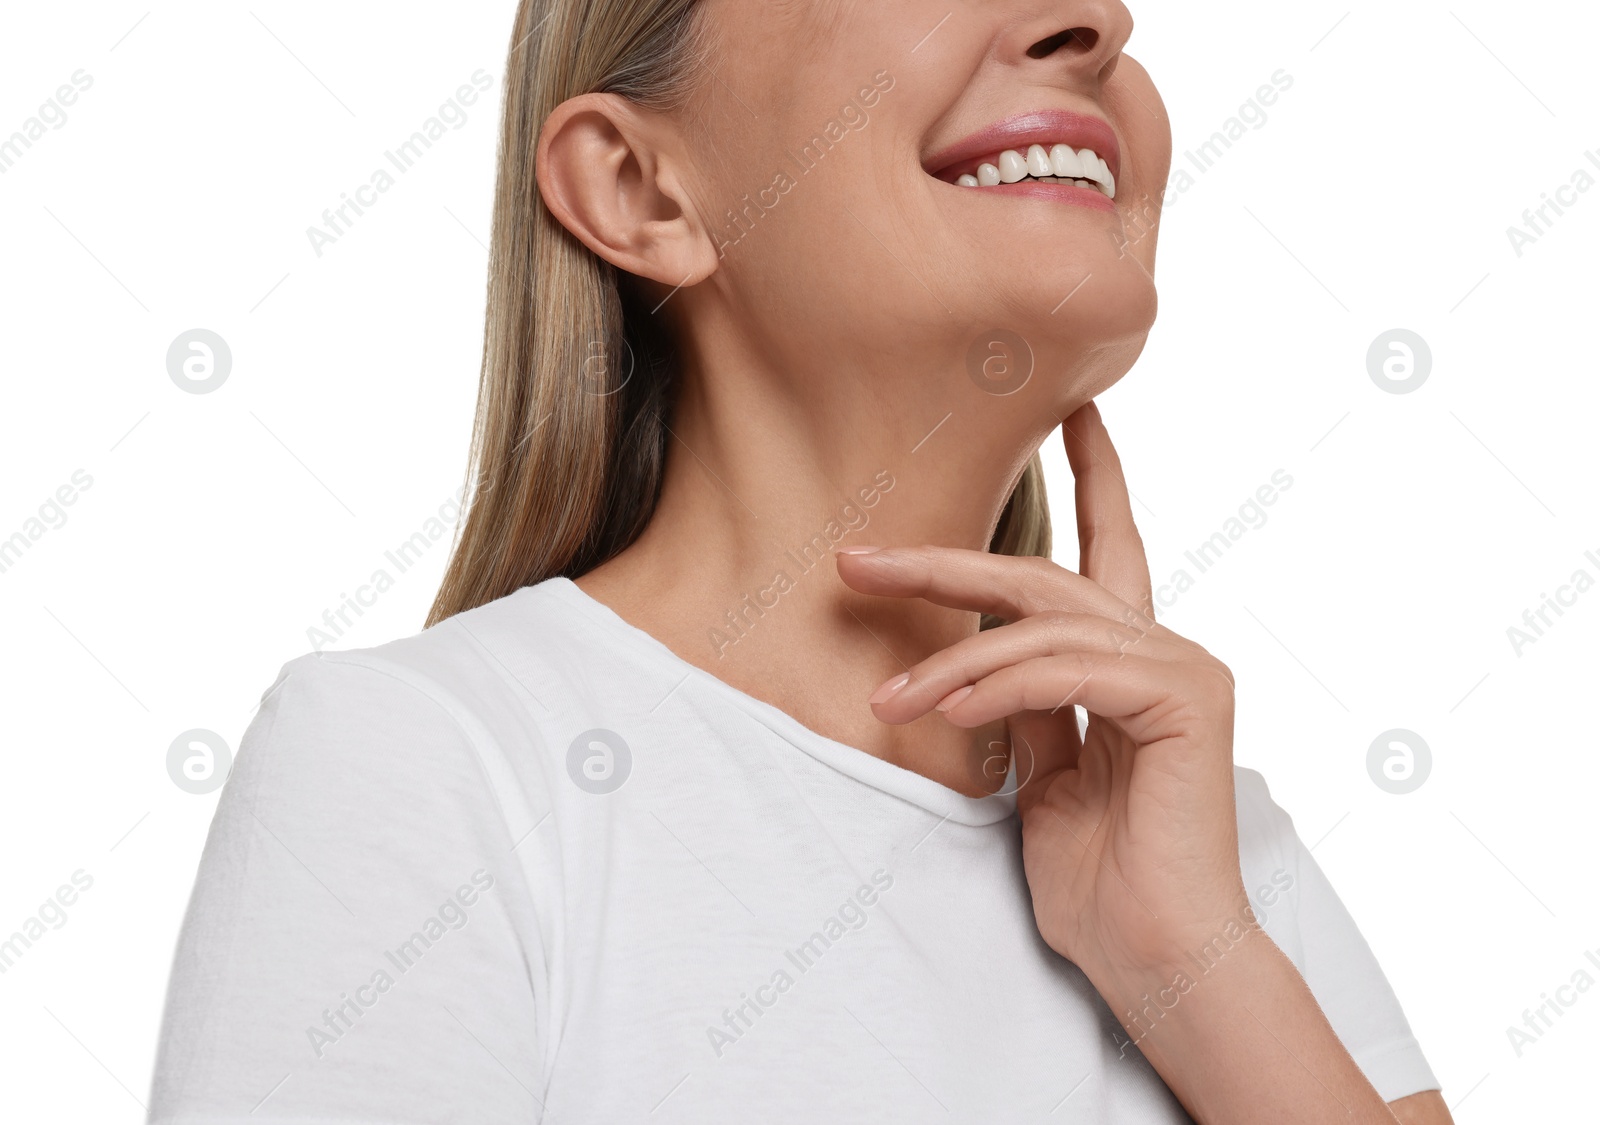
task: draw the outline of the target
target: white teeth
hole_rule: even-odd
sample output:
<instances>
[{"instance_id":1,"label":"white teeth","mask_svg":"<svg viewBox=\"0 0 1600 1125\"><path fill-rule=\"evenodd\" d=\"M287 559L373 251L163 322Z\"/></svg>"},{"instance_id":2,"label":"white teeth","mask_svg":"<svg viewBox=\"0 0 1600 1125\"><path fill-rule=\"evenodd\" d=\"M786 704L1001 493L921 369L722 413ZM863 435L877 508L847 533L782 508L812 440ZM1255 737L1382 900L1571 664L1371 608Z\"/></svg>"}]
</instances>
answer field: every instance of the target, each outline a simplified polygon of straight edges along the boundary
<instances>
[{"instance_id":1,"label":"white teeth","mask_svg":"<svg viewBox=\"0 0 1600 1125\"><path fill-rule=\"evenodd\" d=\"M1081 177L1085 171L1075 151L1065 144L1056 144L1051 150L1050 156L1054 175L1066 177Z\"/></svg>"},{"instance_id":2,"label":"white teeth","mask_svg":"<svg viewBox=\"0 0 1600 1125\"><path fill-rule=\"evenodd\" d=\"M1116 185L1108 164L1090 149L1074 149L1063 143L1047 148L1040 144L1029 145L1025 153L1012 149L1002 151L996 158L996 163L981 163L974 173L963 174L956 181L958 185L986 187L1019 182L1027 178L1047 182L1071 183L1100 190L1108 198L1115 198Z\"/></svg>"}]
</instances>

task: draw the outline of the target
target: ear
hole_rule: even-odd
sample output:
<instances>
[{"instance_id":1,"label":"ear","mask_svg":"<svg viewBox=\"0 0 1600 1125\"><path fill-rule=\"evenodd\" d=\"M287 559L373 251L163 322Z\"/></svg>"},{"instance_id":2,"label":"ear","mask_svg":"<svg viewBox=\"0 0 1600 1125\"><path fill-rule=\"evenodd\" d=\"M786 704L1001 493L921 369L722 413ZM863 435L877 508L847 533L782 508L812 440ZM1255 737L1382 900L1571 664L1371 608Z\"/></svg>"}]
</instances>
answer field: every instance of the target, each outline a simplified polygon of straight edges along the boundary
<instances>
[{"instance_id":1,"label":"ear","mask_svg":"<svg viewBox=\"0 0 1600 1125\"><path fill-rule=\"evenodd\" d=\"M616 94L585 94L560 103L542 126L536 157L536 177L544 202L557 220L587 247L618 268L673 288L699 282L715 271L719 260L713 243L697 217L676 169L676 158L663 143L670 140L665 119L648 114Z\"/></svg>"}]
</instances>

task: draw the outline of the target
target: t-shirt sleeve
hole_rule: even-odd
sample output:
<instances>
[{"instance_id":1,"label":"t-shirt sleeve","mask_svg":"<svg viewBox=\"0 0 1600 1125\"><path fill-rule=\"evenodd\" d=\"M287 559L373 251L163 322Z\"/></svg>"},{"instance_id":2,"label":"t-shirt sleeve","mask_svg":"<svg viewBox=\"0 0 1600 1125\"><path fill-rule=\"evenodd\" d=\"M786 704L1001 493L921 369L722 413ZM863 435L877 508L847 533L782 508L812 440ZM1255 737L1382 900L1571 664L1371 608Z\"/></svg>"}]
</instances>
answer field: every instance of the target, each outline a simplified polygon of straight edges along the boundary
<instances>
[{"instance_id":1,"label":"t-shirt sleeve","mask_svg":"<svg viewBox=\"0 0 1600 1125\"><path fill-rule=\"evenodd\" d=\"M1255 897L1255 910L1265 929L1297 966L1339 1038L1370 1083L1386 1101L1440 1087L1373 952L1327 878L1295 830L1289 814L1274 802L1264 779L1257 771L1236 769L1242 864L1248 893L1271 887L1287 888L1282 897L1268 906L1266 896Z\"/></svg>"},{"instance_id":2,"label":"t-shirt sleeve","mask_svg":"<svg viewBox=\"0 0 1600 1125\"><path fill-rule=\"evenodd\" d=\"M506 823L471 737L439 698L393 672L330 655L310 654L286 664L245 734L216 810L177 946L156 1062L149 1121L163 1125L311 1123L531 1122L540 1120L540 1021L545 965L527 882L519 873Z\"/></svg>"}]
</instances>

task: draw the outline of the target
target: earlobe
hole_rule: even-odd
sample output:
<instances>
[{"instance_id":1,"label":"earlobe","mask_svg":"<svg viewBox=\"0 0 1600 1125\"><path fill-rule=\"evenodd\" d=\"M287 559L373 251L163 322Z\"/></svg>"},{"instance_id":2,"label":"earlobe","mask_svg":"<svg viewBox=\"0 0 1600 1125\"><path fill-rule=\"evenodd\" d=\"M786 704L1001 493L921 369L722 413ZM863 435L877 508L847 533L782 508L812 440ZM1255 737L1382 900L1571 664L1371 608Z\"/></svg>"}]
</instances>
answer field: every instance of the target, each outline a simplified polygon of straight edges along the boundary
<instances>
[{"instance_id":1,"label":"earlobe","mask_svg":"<svg viewBox=\"0 0 1600 1125\"><path fill-rule=\"evenodd\" d=\"M562 103L548 116L540 135L534 168L542 197L555 219L592 251L621 270L674 287L701 281L717 268L715 250L672 166L673 160L659 145L666 122L652 119L623 97L605 94L585 94Z\"/></svg>"}]
</instances>

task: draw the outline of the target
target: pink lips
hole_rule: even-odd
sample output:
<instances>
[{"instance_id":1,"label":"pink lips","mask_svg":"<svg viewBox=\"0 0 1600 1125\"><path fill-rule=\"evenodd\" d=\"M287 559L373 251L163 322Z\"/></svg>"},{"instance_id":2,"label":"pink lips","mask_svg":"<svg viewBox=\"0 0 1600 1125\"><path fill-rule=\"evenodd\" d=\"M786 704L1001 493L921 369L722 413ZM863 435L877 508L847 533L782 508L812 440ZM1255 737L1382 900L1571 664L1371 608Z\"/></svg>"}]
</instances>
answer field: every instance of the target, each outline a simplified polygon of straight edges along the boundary
<instances>
[{"instance_id":1,"label":"pink lips","mask_svg":"<svg viewBox=\"0 0 1600 1125\"><path fill-rule=\"evenodd\" d=\"M1012 149L1024 154L1031 144L1040 144L1048 150L1054 144L1066 144L1076 149L1089 148L1105 161L1115 179L1121 180L1120 148L1115 134L1108 123L1098 118L1063 110L1039 110L1015 114L991 125L925 160L923 166L934 177L953 184L962 174L974 174L980 162L993 162L1001 151ZM1061 186L1045 184L1035 186L1052 187ZM998 187L986 190L1003 190Z\"/></svg>"}]
</instances>

